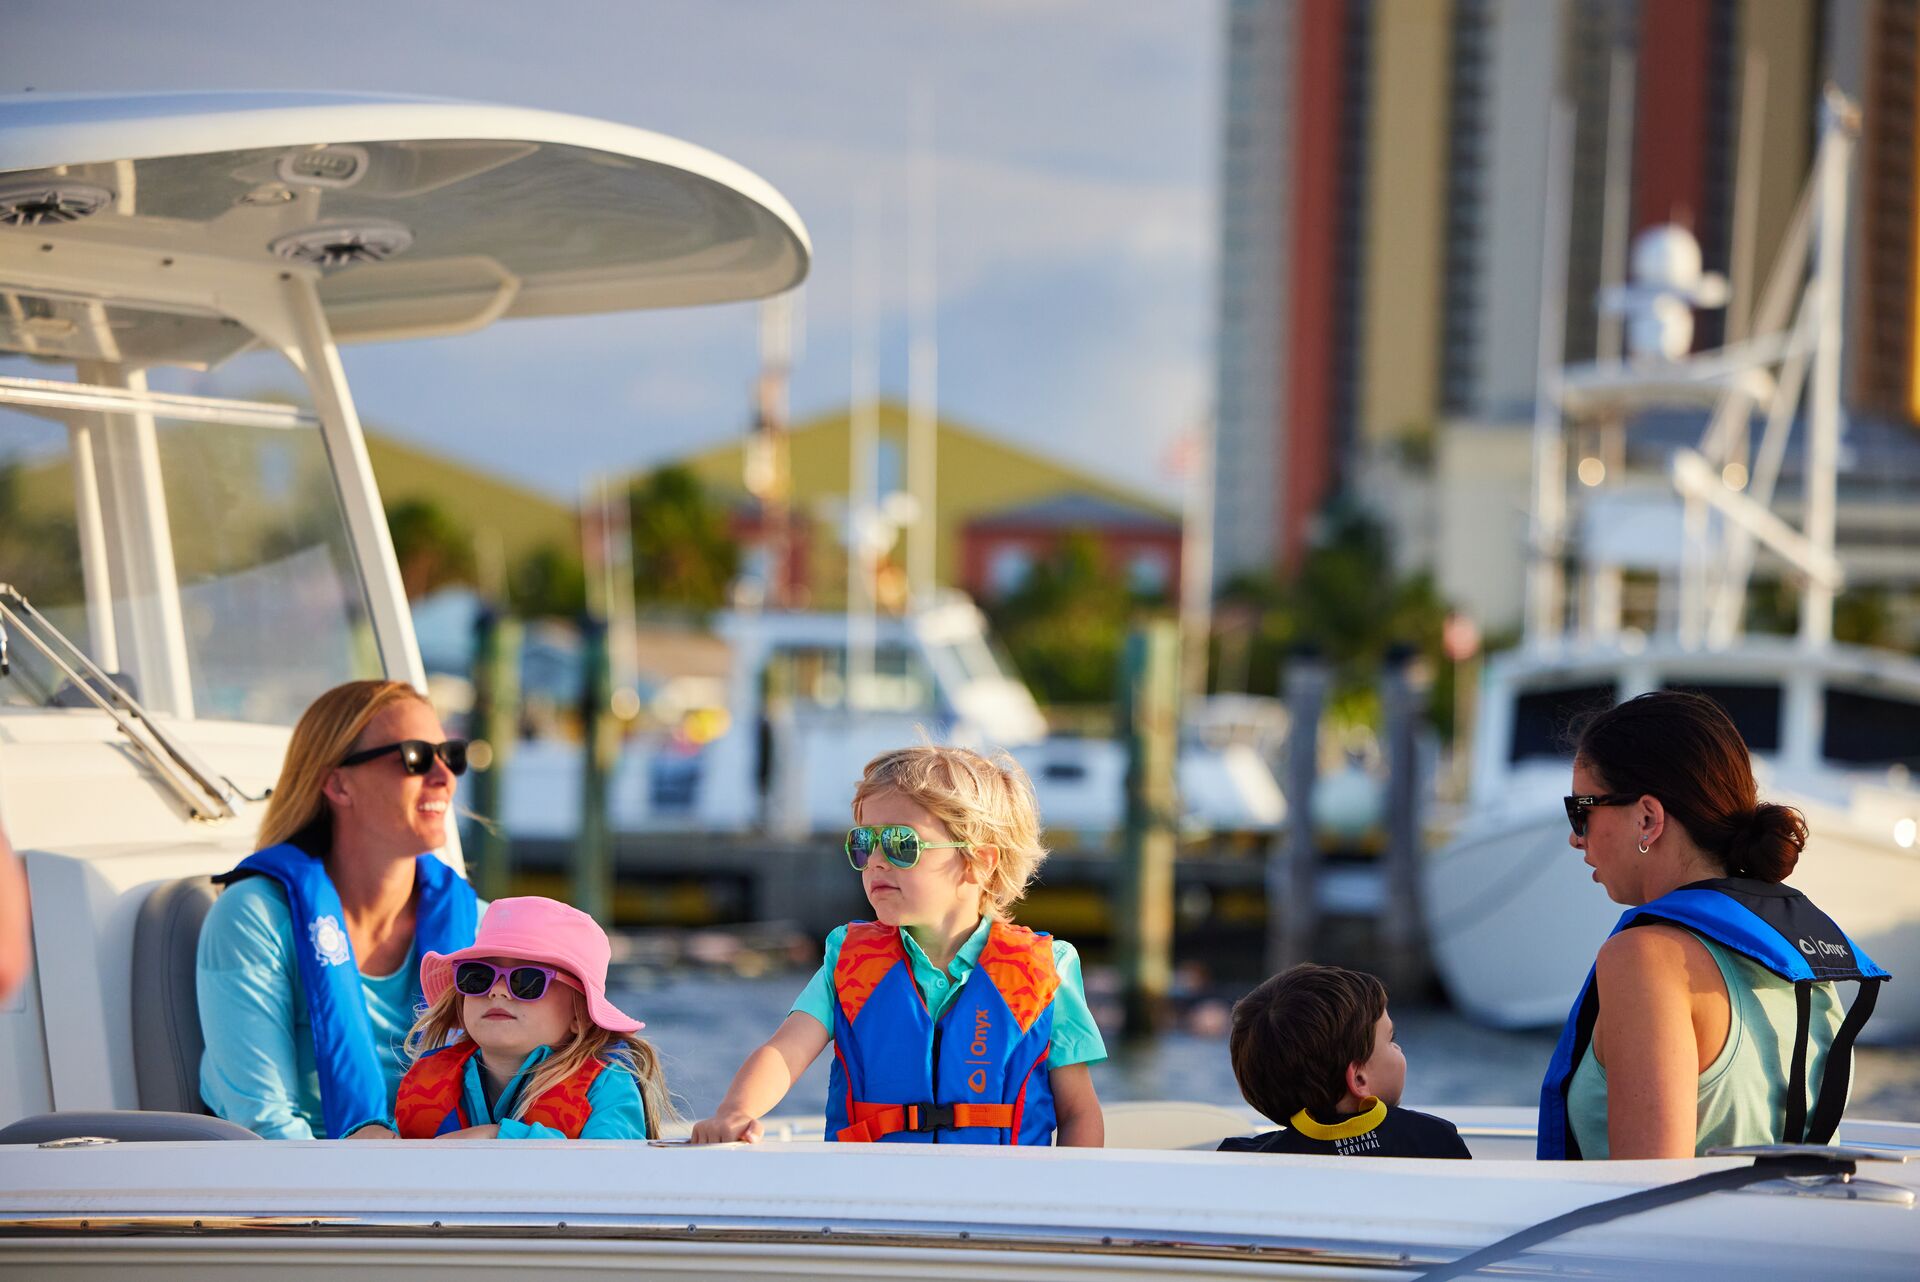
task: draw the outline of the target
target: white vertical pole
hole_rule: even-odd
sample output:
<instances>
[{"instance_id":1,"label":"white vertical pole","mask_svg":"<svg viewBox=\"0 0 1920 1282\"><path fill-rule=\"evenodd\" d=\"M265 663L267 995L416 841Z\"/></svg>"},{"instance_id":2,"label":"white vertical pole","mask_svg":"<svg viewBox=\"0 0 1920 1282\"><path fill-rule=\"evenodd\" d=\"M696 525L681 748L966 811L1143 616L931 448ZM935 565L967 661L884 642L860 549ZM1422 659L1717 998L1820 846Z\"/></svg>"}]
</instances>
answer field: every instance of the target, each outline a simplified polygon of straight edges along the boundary
<instances>
[{"instance_id":1,"label":"white vertical pole","mask_svg":"<svg viewBox=\"0 0 1920 1282\"><path fill-rule=\"evenodd\" d=\"M425 676L389 530L350 389L312 278L292 272L286 282L286 304L297 342L296 366L302 370L311 395L367 600L375 640L386 675L426 691Z\"/></svg>"},{"instance_id":2,"label":"white vertical pole","mask_svg":"<svg viewBox=\"0 0 1920 1282\"><path fill-rule=\"evenodd\" d=\"M1533 430L1534 495L1531 528L1531 557L1526 593L1528 641L1537 648L1557 645L1563 631L1564 588L1561 562L1567 517L1565 441L1560 408L1560 390L1569 227L1569 183L1573 127L1572 109L1557 99L1552 110L1546 158L1546 207L1544 213L1543 264L1538 335L1536 397Z\"/></svg>"},{"instance_id":3,"label":"white vertical pole","mask_svg":"<svg viewBox=\"0 0 1920 1282\"><path fill-rule=\"evenodd\" d=\"M911 293L909 316L912 333L909 344L907 440L906 456L908 491L915 501L916 513L907 534L908 582L912 601L921 607L931 602L937 590L937 380L937 186L932 150L933 112L932 89L922 85L917 102L916 140L910 175L908 282Z\"/></svg>"},{"instance_id":4,"label":"white vertical pole","mask_svg":"<svg viewBox=\"0 0 1920 1282\"><path fill-rule=\"evenodd\" d=\"M160 463L155 418L148 410L103 415L101 439L105 463L105 502L102 506L102 533L110 522L113 534L105 539L108 563L118 567L132 632L133 669L141 683L140 699L149 709L185 719L194 716L191 678L170 521ZM115 363L85 363L76 368L81 381L145 394L146 374Z\"/></svg>"},{"instance_id":5,"label":"white vertical pole","mask_svg":"<svg viewBox=\"0 0 1920 1282\"><path fill-rule=\"evenodd\" d=\"M1816 557L1834 552L1840 424L1840 380L1843 335L1842 318L1847 202L1847 176L1852 144L1850 104L1830 90L1823 107L1824 126L1829 142L1821 169L1816 260L1820 302L1818 336L1813 365L1807 453L1806 502L1806 533ZM1811 650L1825 647L1832 638L1834 588L1810 581L1804 594L1800 626L1800 643Z\"/></svg>"},{"instance_id":6,"label":"white vertical pole","mask_svg":"<svg viewBox=\"0 0 1920 1282\"><path fill-rule=\"evenodd\" d=\"M852 282L851 404L849 430L848 556L847 585L848 635L846 693L848 709L857 708L870 692L876 640L874 562L870 542L876 513L876 454L879 428L873 269L874 248L870 242L877 221L873 216L871 192L858 195L853 223Z\"/></svg>"},{"instance_id":7,"label":"white vertical pole","mask_svg":"<svg viewBox=\"0 0 1920 1282\"><path fill-rule=\"evenodd\" d=\"M110 673L121 671L115 618L112 577L99 488L100 482L95 455L91 414L75 414L69 422L69 436L73 470L78 541L83 573L88 621L90 657L104 670Z\"/></svg>"}]
</instances>

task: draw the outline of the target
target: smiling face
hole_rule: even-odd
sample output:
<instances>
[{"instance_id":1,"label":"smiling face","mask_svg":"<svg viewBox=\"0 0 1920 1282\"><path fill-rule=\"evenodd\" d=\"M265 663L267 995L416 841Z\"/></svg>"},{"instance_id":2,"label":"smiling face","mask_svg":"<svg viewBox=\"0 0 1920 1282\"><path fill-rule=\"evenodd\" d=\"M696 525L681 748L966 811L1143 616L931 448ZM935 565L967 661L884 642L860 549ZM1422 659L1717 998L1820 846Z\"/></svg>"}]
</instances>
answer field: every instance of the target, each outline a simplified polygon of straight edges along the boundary
<instances>
[{"instance_id":1,"label":"smiling face","mask_svg":"<svg viewBox=\"0 0 1920 1282\"><path fill-rule=\"evenodd\" d=\"M332 808L336 833L350 829L367 845L392 849L396 854L413 855L445 846L447 819L454 793L455 776L436 755L427 774L412 777L405 772L402 756L396 752L332 772L325 791ZM420 699L403 699L382 708L355 741L354 752L406 740L445 741L446 735L431 707Z\"/></svg>"},{"instance_id":2,"label":"smiling face","mask_svg":"<svg viewBox=\"0 0 1920 1282\"><path fill-rule=\"evenodd\" d=\"M530 1002L514 998L508 990L506 975L500 974L487 995L461 997L463 1028L486 1056L490 1066L504 1066L508 1073L539 1046L559 1048L583 1028L585 1016L580 993L557 974L541 997ZM532 963L513 958L495 957L486 959L503 968Z\"/></svg>"},{"instance_id":3,"label":"smiling face","mask_svg":"<svg viewBox=\"0 0 1920 1282\"><path fill-rule=\"evenodd\" d=\"M918 862L912 868L900 869L876 853L861 872L863 887L878 921L893 927L942 926L954 918L979 917L983 895L983 881L965 849L949 848L923 849ZM896 792L888 791L869 797L856 809L855 823L874 826L901 825L913 828L924 842L949 842L957 840L948 827L918 804Z\"/></svg>"},{"instance_id":4,"label":"smiling face","mask_svg":"<svg viewBox=\"0 0 1920 1282\"><path fill-rule=\"evenodd\" d=\"M1593 807L1586 812L1585 836L1569 833L1569 845L1585 853L1584 862L1594 870L1592 877L1616 904L1633 905L1646 902L1642 886L1648 858L1638 852L1644 818L1642 807L1635 805ZM1603 796L1611 792L1605 780L1583 759L1575 759L1572 775L1572 794Z\"/></svg>"}]
</instances>

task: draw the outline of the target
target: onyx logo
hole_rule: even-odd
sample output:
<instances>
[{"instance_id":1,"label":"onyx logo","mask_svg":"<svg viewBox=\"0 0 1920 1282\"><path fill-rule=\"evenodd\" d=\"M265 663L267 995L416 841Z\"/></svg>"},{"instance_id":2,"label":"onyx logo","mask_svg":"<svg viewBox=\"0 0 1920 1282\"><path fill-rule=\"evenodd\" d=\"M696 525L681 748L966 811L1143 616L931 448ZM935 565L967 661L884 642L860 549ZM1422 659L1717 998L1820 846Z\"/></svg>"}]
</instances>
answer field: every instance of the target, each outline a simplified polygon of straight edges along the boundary
<instances>
[{"instance_id":1,"label":"onyx logo","mask_svg":"<svg viewBox=\"0 0 1920 1282\"><path fill-rule=\"evenodd\" d=\"M1835 944L1822 940L1810 940L1803 938L1798 941L1798 948L1807 956L1835 956L1844 957L1849 955L1849 950L1843 945Z\"/></svg>"},{"instance_id":2,"label":"onyx logo","mask_svg":"<svg viewBox=\"0 0 1920 1282\"><path fill-rule=\"evenodd\" d=\"M986 1087L986 1056L988 1052L991 1027L991 1018L986 1008L977 1008L975 1014L975 1026L973 1038L969 1046L970 1058L967 1062L974 1066L968 1077L969 1088L976 1094L984 1094Z\"/></svg>"}]
</instances>

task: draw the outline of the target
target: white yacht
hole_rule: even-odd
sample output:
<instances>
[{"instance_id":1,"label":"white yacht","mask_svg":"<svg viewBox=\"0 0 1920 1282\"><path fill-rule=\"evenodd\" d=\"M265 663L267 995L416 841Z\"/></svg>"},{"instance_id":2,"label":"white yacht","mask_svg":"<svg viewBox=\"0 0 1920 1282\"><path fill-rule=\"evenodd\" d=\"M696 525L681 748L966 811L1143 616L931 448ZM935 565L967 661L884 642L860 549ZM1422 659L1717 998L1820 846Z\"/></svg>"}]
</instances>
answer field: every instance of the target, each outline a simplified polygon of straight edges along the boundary
<instances>
[{"instance_id":1,"label":"white yacht","mask_svg":"<svg viewBox=\"0 0 1920 1282\"><path fill-rule=\"evenodd\" d=\"M1560 798L1570 789L1572 727L1579 716L1647 691L1680 687L1711 695L1727 709L1753 753L1763 799L1800 808L1812 837L1791 879L1894 976L1920 976L1920 714L1920 659L1833 641L1833 601L1845 578L1833 549L1841 430L1839 387L1849 108L1835 100L1806 196L1759 309L1751 338L1719 350L1688 355L1693 303L1718 291L1701 288L1698 245L1677 228L1647 233L1635 250L1636 286L1620 293L1644 305L1627 330L1644 344L1629 361L1563 370L1535 436L1534 560L1525 640L1488 663L1480 693L1469 792L1454 838L1424 864L1424 906L1435 963L1454 1001L1470 1015L1501 1027L1554 1026L1564 1020L1600 945L1622 910L1597 887L1569 838ZM1676 404L1711 407L1700 447L1673 455L1670 493L1613 496L1587 485L1575 556L1581 564L1581 629L1565 632L1566 459L1561 416L1622 422L1639 410ZM1798 636L1745 635L1740 629L1749 572L1763 547L1784 579L1801 584ZM1666 568L1661 588L1672 617L1650 639L1624 631L1618 618L1624 541ZM1887 987L1862 1040L1910 1041L1920 1036L1920 983L1897 979ZM1791 526L1772 506L1795 416L1803 417L1802 527Z\"/></svg>"},{"instance_id":2,"label":"white yacht","mask_svg":"<svg viewBox=\"0 0 1920 1282\"><path fill-rule=\"evenodd\" d=\"M1528 1115L1510 1109L1455 1112L1482 1162L1342 1161L1193 1152L1257 1123L1239 1110L1165 1104L1110 1109L1108 1151L828 1145L800 1129L755 1146L701 1148L594 1142L264 1142L199 1112L192 948L215 874L245 855L296 714L337 680L380 674L420 682L419 657L336 343L470 330L501 318L744 299L791 288L808 268L808 237L777 191L716 155L635 129L544 113L410 100L258 94L0 99L0 350L75 367L75 379L0 377L0 580L10 668L0 680L0 820L24 855L32 894L34 973L0 1010L0 1276L24 1278L432 1278L577 1274L797 1278L1404 1277L1497 1260L1509 1275L1909 1279L1920 1256L1920 1127L1847 1122L1835 1148L1644 1163L1534 1164ZM150 366L206 367L255 346L280 351L305 379L313 409L153 392Z\"/></svg>"},{"instance_id":3,"label":"white yacht","mask_svg":"<svg viewBox=\"0 0 1920 1282\"><path fill-rule=\"evenodd\" d=\"M865 661L850 655L848 616L842 612L727 611L714 624L732 657L726 700L730 728L692 755L660 740L634 739L624 745L608 788L610 825L620 832L769 830L793 838L845 830L854 787L866 762L885 749L925 741L1009 751L1028 772L1050 832L1093 843L1108 839L1124 824L1126 748L1118 739L1053 735L1036 700L993 643L986 618L966 595L950 591L902 616L874 617ZM1210 744L1183 735L1178 767L1183 828L1208 833L1273 833L1287 810L1267 761L1248 743ZM514 836L566 839L579 831L580 748L564 741L524 740L517 744L504 783L503 823Z\"/></svg>"}]
</instances>

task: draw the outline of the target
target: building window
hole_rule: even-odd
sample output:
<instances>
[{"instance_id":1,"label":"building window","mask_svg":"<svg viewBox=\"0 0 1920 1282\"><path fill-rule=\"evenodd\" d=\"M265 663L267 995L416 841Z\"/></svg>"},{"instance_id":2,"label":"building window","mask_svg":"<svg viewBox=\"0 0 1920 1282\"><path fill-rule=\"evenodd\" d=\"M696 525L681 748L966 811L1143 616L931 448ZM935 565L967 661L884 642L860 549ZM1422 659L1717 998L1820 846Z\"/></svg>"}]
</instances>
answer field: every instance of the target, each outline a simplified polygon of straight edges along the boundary
<instances>
[{"instance_id":1,"label":"building window","mask_svg":"<svg viewBox=\"0 0 1920 1282\"><path fill-rule=\"evenodd\" d=\"M987 585L991 598L1002 599L1019 591L1029 580L1034 568L1034 557L1029 549L1016 545L1006 545L994 549L989 559Z\"/></svg>"},{"instance_id":2,"label":"building window","mask_svg":"<svg viewBox=\"0 0 1920 1282\"><path fill-rule=\"evenodd\" d=\"M1164 554L1154 551L1142 551L1134 554L1129 561L1127 570L1129 590L1136 595L1147 597L1160 597L1166 594L1170 574Z\"/></svg>"}]
</instances>

